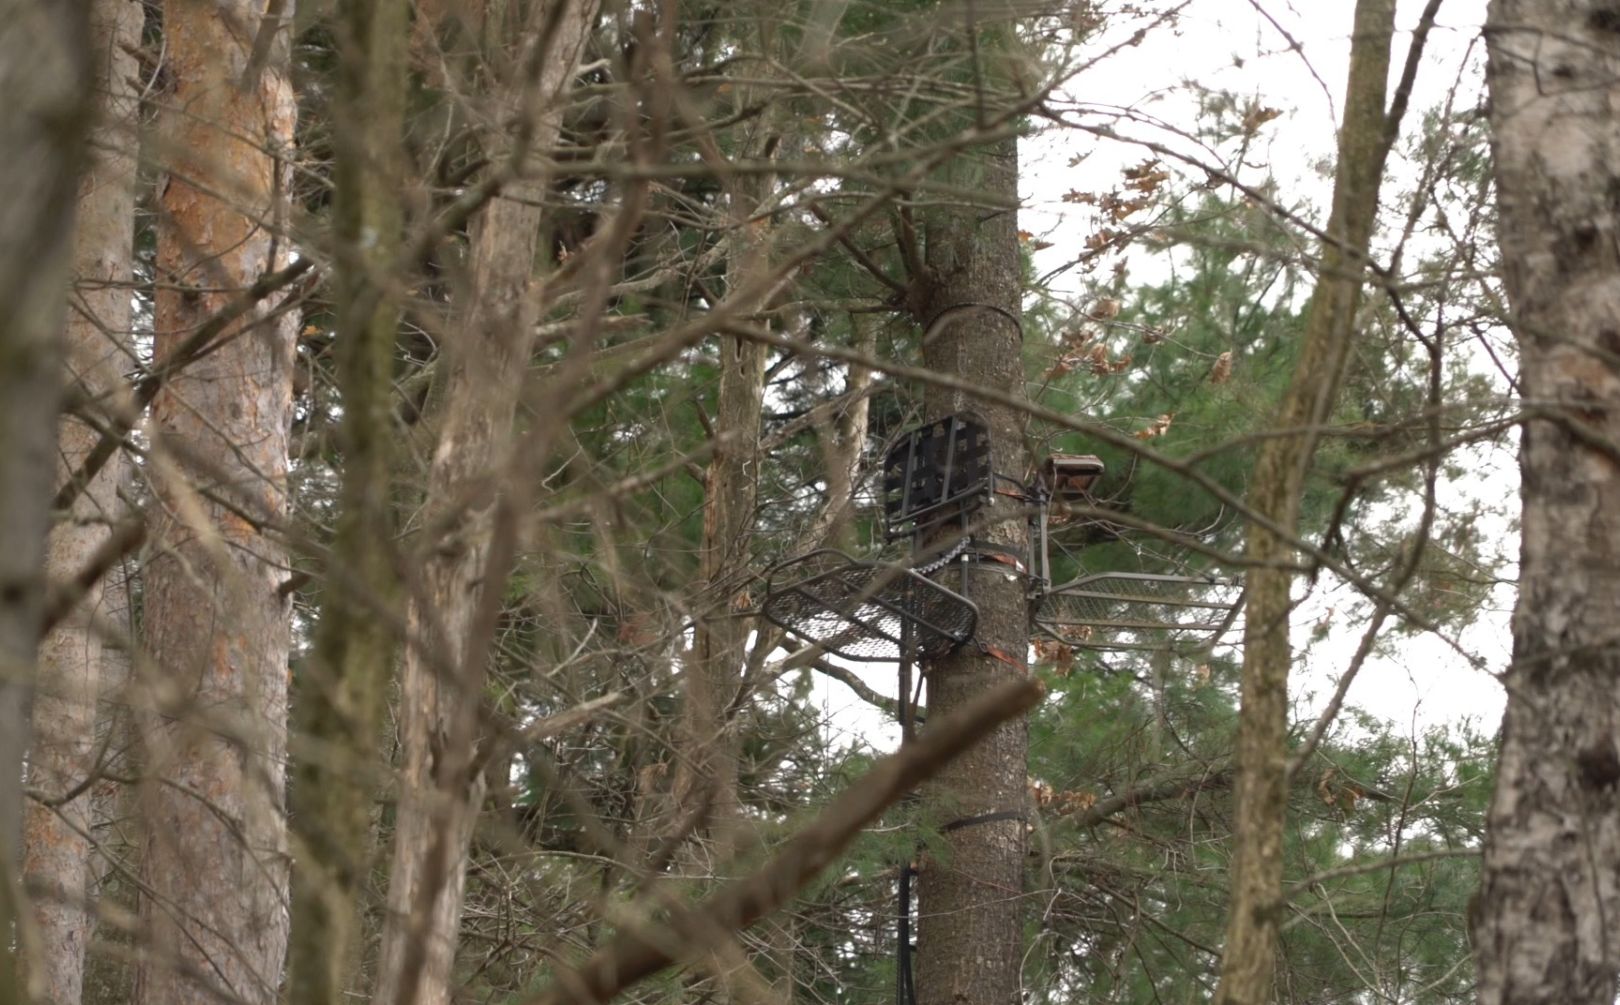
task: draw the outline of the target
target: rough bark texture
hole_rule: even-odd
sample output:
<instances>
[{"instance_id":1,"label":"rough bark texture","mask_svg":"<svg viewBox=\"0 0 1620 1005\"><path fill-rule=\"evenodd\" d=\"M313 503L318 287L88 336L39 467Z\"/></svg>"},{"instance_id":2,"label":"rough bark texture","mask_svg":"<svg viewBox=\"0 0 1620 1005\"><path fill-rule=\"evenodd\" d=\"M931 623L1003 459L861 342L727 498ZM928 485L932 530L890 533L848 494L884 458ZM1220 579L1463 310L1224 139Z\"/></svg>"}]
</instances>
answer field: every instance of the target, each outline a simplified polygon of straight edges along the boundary
<instances>
[{"instance_id":1,"label":"rough bark texture","mask_svg":"<svg viewBox=\"0 0 1620 1005\"><path fill-rule=\"evenodd\" d=\"M30 785L53 803L29 802L24 815L24 878L32 900L38 955L26 963L44 1002L77 1004L82 996L86 950L92 927L91 781L96 772L96 711L102 659L102 638L91 622L105 615L99 583L89 591L66 621L47 634L40 647L38 687L33 706L34 740L29 759ZM79 286L64 326L67 375L83 397L104 402L118 397L129 360L130 299L135 193L135 60L126 49L138 46L144 12L135 0L98 0L89 11L99 117L93 136L93 160L80 180L72 271ZM54 582L70 581L105 540L119 509L115 495L123 467L115 460L100 471L49 535L46 571ZM101 436L83 421L66 417L60 422L56 485L70 477Z\"/></svg>"},{"instance_id":2,"label":"rough bark texture","mask_svg":"<svg viewBox=\"0 0 1620 1005\"><path fill-rule=\"evenodd\" d=\"M29 739L29 706L45 591L45 542L49 527L49 489L55 474L56 417L61 387L60 338L77 181L91 109L88 12L84 5L24 1L10 6L0 27L0 90L8 104L0 120L0 234L0 351L0 941L10 945L20 902L22 763ZM17 999L17 953L0 950L0 1003ZM26 953L33 944L32 927L24 925L15 935Z\"/></svg>"},{"instance_id":3,"label":"rough bark texture","mask_svg":"<svg viewBox=\"0 0 1620 1005\"><path fill-rule=\"evenodd\" d=\"M1615 1000L1620 964L1620 827L1620 659L1615 612L1620 608L1620 258L1620 114L1620 5L1592 0L1495 0L1487 21L1488 69L1504 278L1520 347L1520 381L1526 405L1549 413L1525 426L1521 443L1522 543L1513 653L1495 794L1489 813L1482 883L1472 922L1481 1003L1608 1005Z\"/></svg>"},{"instance_id":4,"label":"rough bark texture","mask_svg":"<svg viewBox=\"0 0 1620 1005\"><path fill-rule=\"evenodd\" d=\"M144 641L153 669L140 682L154 708L145 732L149 784L143 796L145 830L143 924L153 952L139 974L136 1001L149 1005L217 1002L216 987L254 1004L276 1000L286 948L288 854L284 811L289 624L285 551L265 526L285 519L295 315L269 317L261 308L224 332L214 348L170 379L152 403L153 545L142 593ZM169 0L164 9L165 50L171 86L160 151L168 174L160 183L154 358L159 366L201 324L259 276L287 265L285 229L295 108L289 77L287 25L272 27L268 59L250 69L252 48L266 12L264 0ZM290 14L290 4L269 3L272 14Z\"/></svg>"},{"instance_id":5,"label":"rough bark texture","mask_svg":"<svg viewBox=\"0 0 1620 1005\"><path fill-rule=\"evenodd\" d=\"M985 814L1013 811L1020 816L948 829L942 836L945 853L920 865L916 987L920 1005L1013 1005L1020 1000L1028 729L1025 717L1004 721L983 741L947 765L926 793L931 812L939 826ZM934 332L923 353L925 366L1004 392L1019 392L1023 385L1021 315L1020 257L1015 209L964 206L941 212L927 221L927 286L916 316ZM1024 675L1029 639L1026 582L993 562L969 566L967 591L979 610L976 638L951 656L925 664L929 720L951 714L1011 675ZM970 410L984 419L993 435L993 470L1022 482L1029 470L1022 415L1012 408L976 401L964 393L932 389L924 399L929 417ZM995 201L1014 202L1017 196L1018 162L1015 142L1003 141L986 150L960 155L958 169L974 172L970 183ZM1028 556L1028 530L1022 503L1001 494L971 519L983 528L975 535L1011 552Z\"/></svg>"},{"instance_id":6,"label":"rough bark texture","mask_svg":"<svg viewBox=\"0 0 1620 1005\"><path fill-rule=\"evenodd\" d=\"M504 583L483 581L489 557L496 483L510 450L515 412L532 347L536 309L531 291L541 225L545 181L526 180L509 185L475 221L468 255L471 301L459 341L447 346L449 373L442 397L446 413L430 471L425 523L433 534L407 616L412 643L406 648L400 701L402 778L376 1002L439 1005L449 1000L465 880L467 850L484 789L482 776L469 772L487 669L482 658L468 658L474 618L484 590L502 591ZM594 0L552 0L535 6L532 22L553 28L529 34L516 65L539 65L536 80L522 80L515 68L499 105L508 114L539 109L527 134L534 149L544 150L555 142L560 127L563 96L572 79L598 6ZM550 44L546 53L529 56L533 38ZM511 154L496 142L497 162Z\"/></svg>"},{"instance_id":7,"label":"rough bark texture","mask_svg":"<svg viewBox=\"0 0 1620 1005\"><path fill-rule=\"evenodd\" d=\"M1394 0L1358 0L1333 202L1320 268L1294 373L1272 426L1293 433L1264 441L1246 496L1254 512L1291 535L1297 529L1301 495L1318 437L1309 431L1326 423L1334 404L1350 348L1388 143L1384 105L1394 18ZM1257 524L1250 524L1246 558L1259 564L1246 573L1245 631L1237 753L1236 812L1231 904L1216 1001L1220 1005L1260 1005L1273 999L1272 985L1283 905L1283 838L1287 800L1287 687L1292 658L1289 631L1295 551L1287 541Z\"/></svg>"},{"instance_id":8,"label":"rough bark texture","mask_svg":"<svg viewBox=\"0 0 1620 1005\"><path fill-rule=\"evenodd\" d=\"M338 379L343 411L339 435L343 461L341 508L326 579L313 659L297 693L299 735L306 751L297 762L293 795L298 862L294 873L287 998L297 1003L335 1003L356 986L360 951L360 900L371 866L371 815L384 708L393 667L392 617L397 595L392 496L392 367L399 310L393 294L377 286L395 259L400 245L406 55L410 14L407 0L345 0L337 22L339 52L335 129L334 193Z\"/></svg>"}]
</instances>

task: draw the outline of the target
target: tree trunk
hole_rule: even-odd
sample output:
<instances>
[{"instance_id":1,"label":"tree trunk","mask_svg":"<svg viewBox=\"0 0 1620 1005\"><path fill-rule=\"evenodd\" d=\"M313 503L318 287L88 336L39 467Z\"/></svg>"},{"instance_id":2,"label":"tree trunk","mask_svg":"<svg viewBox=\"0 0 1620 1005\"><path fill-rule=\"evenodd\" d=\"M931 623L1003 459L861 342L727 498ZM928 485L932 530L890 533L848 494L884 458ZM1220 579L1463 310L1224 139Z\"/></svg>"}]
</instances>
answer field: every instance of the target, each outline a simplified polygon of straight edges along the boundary
<instances>
[{"instance_id":1,"label":"tree trunk","mask_svg":"<svg viewBox=\"0 0 1620 1005\"><path fill-rule=\"evenodd\" d=\"M1608 1005L1615 1000L1620 963L1620 927L1609 916L1620 897L1620 660L1614 639L1620 596L1620 397L1620 211L1620 143L1614 81L1620 70L1620 9L1592 0L1494 0L1487 19L1488 71L1504 279L1519 345L1521 390L1527 406L1546 413L1525 425L1520 446L1522 534L1513 659L1506 676L1508 696L1494 798L1489 811L1482 884L1471 920L1481 1003Z\"/></svg>"},{"instance_id":2,"label":"tree trunk","mask_svg":"<svg viewBox=\"0 0 1620 1005\"><path fill-rule=\"evenodd\" d=\"M29 707L45 592L45 556L61 377L60 332L68 272L76 185L92 109L88 11L86 5L28 1L10 6L0 37L0 88L8 107L0 119L0 235L0 387L0 942L17 941L26 955L34 944L31 925L12 930L21 913L22 762L29 740ZM0 951L0 1003L17 1000L31 990L17 984L16 952Z\"/></svg>"},{"instance_id":3,"label":"tree trunk","mask_svg":"<svg viewBox=\"0 0 1620 1005\"><path fill-rule=\"evenodd\" d=\"M408 0L345 0L337 22L339 49L334 127L334 191L338 382L343 411L339 435L343 462L340 508L310 670L298 688L298 725L308 753L297 761L293 797L300 856L294 873L287 998L293 1003L335 1003L355 987L360 953L360 901L371 867L371 808L377 787L382 721L395 656L390 613L397 604L393 502L393 359L399 310L394 295L377 284L398 255L402 220L399 201L405 182L403 152L406 48L410 23Z\"/></svg>"},{"instance_id":4,"label":"tree trunk","mask_svg":"<svg viewBox=\"0 0 1620 1005\"><path fill-rule=\"evenodd\" d=\"M921 1005L1013 1005L1020 1001L1028 722L1021 716L997 727L985 740L948 763L926 794L931 813L942 828L943 855L926 860L920 868L916 988ZM925 366L1001 392L1019 393L1023 386L1020 266L1016 210L1002 206L964 206L942 211L926 222L926 283L915 315L932 333L922 350ZM930 721L947 716L1011 675L1025 675L1029 636L1027 583L997 563L969 564L967 591L979 609L976 638L952 655L924 665ZM1022 414L1014 408L976 401L962 392L929 389L924 402L930 417L971 410L984 419L992 435L993 471L1023 481L1029 469ZM1018 166L1016 143L1008 139L981 151L957 155L956 170L973 171L971 185L999 203L1014 204L1017 198ZM971 518L981 538L1008 552L1027 556L1029 541L1023 504L999 494ZM1008 814L985 822L974 819L987 814Z\"/></svg>"},{"instance_id":5,"label":"tree trunk","mask_svg":"<svg viewBox=\"0 0 1620 1005\"><path fill-rule=\"evenodd\" d=\"M504 582L486 582L497 477L511 448L515 412L533 343L536 311L531 293L546 186L544 179L513 182L483 212L474 225L469 252L471 302L460 339L447 347L449 371L443 397L446 413L430 470L425 525L434 531L409 608L410 645L406 649L400 702L402 779L376 1001L381 1005L441 1005L449 1001L470 838L483 793L483 776L470 770L487 667L469 652L474 618L486 591L502 591ZM554 145L560 129L563 101L597 11L596 0L552 0L535 6L534 25L556 18L554 28L533 34L550 45L546 53L532 55L540 70L534 82L513 79L500 106L514 112L539 109L527 133L534 150ZM497 148L495 162L511 155Z\"/></svg>"},{"instance_id":6,"label":"tree trunk","mask_svg":"<svg viewBox=\"0 0 1620 1005\"><path fill-rule=\"evenodd\" d=\"M144 580L142 631L151 665L140 682L152 707L145 732L148 786L143 796L145 828L143 923L153 951L138 977L136 1001L149 1005L216 1002L218 988L253 1004L276 1000L286 948L288 855L284 810L288 666L290 631L285 550L268 528L285 520L295 315L269 316L262 306L220 336L213 349L171 376L152 404L153 545ZM167 160L159 216L154 361L160 367L198 327L262 274L284 267L290 246L286 231L295 109L288 69L288 10L273 0L167 0L164 11L166 65L171 81L162 150ZM255 36L272 43L254 59Z\"/></svg>"},{"instance_id":7,"label":"tree trunk","mask_svg":"<svg viewBox=\"0 0 1620 1005\"><path fill-rule=\"evenodd\" d=\"M1384 165L1393 130L1384 108L1394 17L1394 0L1358 0L1355 10L1351 58L1332 209L1320 269L1294 374L1272 426L1287 433L1263 442L1246 498L1255 515L1269 520L1286 535L1296 533L1303 485L1318 438L1312 431L1328 421L1348 358ZM1216 999L1217 1005L1259 1005L1271 1001L1278 933L1283 911L1282 846L1287 800L1287 687L1292 658L1289 631L1295 551L1288 541L1256 523L1248 531L1246 557L1253 563L1246 576L1245 628L1238 740L1232 895Z\"/></svg>"},{"instance_id":8,"label":"tree trunk","mask_svg":"<svg viewBox=\"0 0 1620 1005\"><path fill-rule=\"evenodd\" d=\"M742 817L739 792L738 740L727 719L744 675L744 651L752 625L738 614L754 605L740 586L753 578L750 551L756 519L761 458L760 437L768 346L753 340L727 337L718 344L719 381L712 429L721 440L705 473L704 515L699 574L708 613L698 624L694 642L694 657L684 679L684 745L678 756L675 798L676 807L708 806L707 817L699 835L708 839L708 869L728 861L739 846ZM726 297L755 288L770 269L770 218L756 218L771 196L775 180L768 174L724 177L730 231L726 255ZM739 159L769 158L780 140L774 128L779 115L768 109L738 141L733 155ZM739 83L730 90L739 116L758 95L758 89ZM761 27L758 43L762 54L774 52L774 32ZM738 303L738 312L746 316L760 305Z\"/></svg>"},{"instance_id":9,"label":"tree trunk","mask_svg":"<svg viewBox=\"0 0 1620 1005\"><path fill-rule=\"evenodd\" d=\"M856 545L853 519L855 512L854 494L868 433L870 412L870 390L873 374L869 367L852 362L847 366L844 394L847 400L833 420L816 424L816 430L826 475L826 504L803 538L815 547L833 547L852 552ZM852 349L868 356L874 353L876 346L876 326L867 315L851 313Z\"/></svg>"},{"instance_id":10,"label":"tree trunk","mask_svg":"<svg viewBox=\"0 0 1620 1005\"><path fill-rule=\"evenodd\" d=\"M86 950L92 926L91 782L96 771L96 712L102 660L102 637L91 621L104 614L100 584L91 588L69 619L46 635L40 650L39 681L33 709L34 742L28 765L31 786L58 803L29 803L24 812L24 875L32 896L39 955L27 962L44 1001L77 1005L82 995ZM73 256L74 277L81 284L65 326L68 372L84 397L99 400L118 397L128 367L135 190L135 60L126 49L138 47L144 12L134 0L97 0L90 12L95 77L101 107L94 138L95 158L80 182ZM70 582L105 540L119 512L116 493L123 466L115 460L105 466L78 497L64 521L55 527L48 542L47 569L53 582ZM65 418L60 422L56 485L70 477L101 436L83 421Z\"/></svg>"}]
</instances>

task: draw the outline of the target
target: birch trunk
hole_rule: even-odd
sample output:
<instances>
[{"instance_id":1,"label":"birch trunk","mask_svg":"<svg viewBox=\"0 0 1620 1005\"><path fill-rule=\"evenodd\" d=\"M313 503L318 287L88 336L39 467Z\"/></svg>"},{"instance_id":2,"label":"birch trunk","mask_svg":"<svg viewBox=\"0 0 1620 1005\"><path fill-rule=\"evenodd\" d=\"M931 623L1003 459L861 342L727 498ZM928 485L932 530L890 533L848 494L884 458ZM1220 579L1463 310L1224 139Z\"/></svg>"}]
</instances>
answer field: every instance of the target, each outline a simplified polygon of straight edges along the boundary
<instances>
[{"instance_id":1,"label":"birch trunk","mask_svg":"<svg viewBox=\"0 0 1620 1005\"><path fill-rule=\"evenodd\" d=\"M38 953L27 963L44 1002L77 1004L82 998L86 950L92 929L92 787L97 768L96 712L102 661L102 638L91 622L105 615L100 584L95 585L68 619L42 640L33 715L34 743L29 759L30 784L53 803L29 802L24 815L23 873L32 896ZM89 11L99 118L93 136L94 158L79 183L72 272L80 285L64 327L68 379L77 381L79 393L94 402L116 401L122 388L122 371L128 368L135 189L136 67L128 49L138 47L144 12L134 0L96 0ZM53 529L47 546L47 572L55 582L70 582L108 536L119 509L115 495L123 468L115 457L79 495L70 513ZM64 417L58 428L57 486L70 477L101 436L83 421Z\"/></svg>"},{"instance_id":2,"label":"birch trunk","mask_svg":"<svg viewBox=\"0 0 1620 1005\"><path fill-rule=\"evenodd\" d=\"M1488 815L1482 886L1471 918L1481 1004L1608 1005L1615 1000L1620 962L1620 927L1611 916L1620 897L1620 654L1615 644L1616 612L1620 604L1620 359L1620 115L1620 11L1613 3L1578 0L1494 0L1489 9L1486 32L1503 276L1519 346L1521 387L1526 406L1544 413L1524 426L1520 448L1522 518L1519 593L1495 793Z\"/></svg>"},{"instance_id":3,"label":"birch trunk","mask_svg":"<svg viewBox=\"0 0 1620 1005\"><path fill-rule=\"evenodd\" d=\"M1297 531L1301 496L1318 437L1309 431L1324 425L1332 411L1349 354L1392 127L1384 111L1394 17L1394 0L1358 0L1355 9L1345 117L1341 130L1333 202L1320 267L1295 370L1272 426L1285 434L1264 441L1246 496L1252 510L1290 536ZM1273 1000L1273 979L1283 905L1283 839L1287 802L1287 689L1292 657L1289 630L1295 550L1285 538L1253 523L1248 530L1246 557L1254 564L1246 575L1245 629L1237 751L1236 810L1231 903L1215 1001L1220 1005L1262 1005Z\"/></svg>"},{"instance_id":4,"label":"birch trunk","mask_svg":"<svg viewBox=\"0 0 1620 1005\"><path fill-rule=\"evenodd\" d=\"M217 1002L219 991L256 1004L276 1001L286 949L288 856L284 808L289 631L286 554L269 529L285 519L295 315L269 316L262 306L222 334L213 348L169 379L152 404L153 547L144 580L142 632L151 667L140 682L154 710L147 722L143 923L153 951L138 975L136 1001L145 1005ZM171 84L161 146L168 174L161 184L153 361L160 366L204 322L262 274L286 266L289 247L285 230L295 109L288 71L289 27L260 21L290 14L290 5L260 0L168 0L164 9L165 49ZM251 55L260 28L268 26L269 56L256 64Z\"/></svg>"},{"instance_id":5,"label":"birch trunk","mask_svg":"<svg viewBox=\"0 0 1620 1005\"><path fill-rule=\"evenodd\" d=\"M450 366L443 395L445 417L429 473L425 523L438 537L428 545L407 617L412 643L406 648L400 701L402 777L376 1001L381 1005L443 1005L450 997L469 845L484 790L483 776L470 770L487 667L483 655L469 659L474 618L486 591L503 591L505 583L486 581L496 484L512 445L515 413L533 344L536 311L531 294L546 186L543 179L513 182L475 220L468 254L471 298L460 339L446 347ZM546 53L524 55L540 67L535 81L511 80L499 105L508 111L539 110L527 133L533 150L547 150L559 136L563 101L598 9L595 0L552 0L534 7L533 24L555 26L533 36L550 45ZM497 148L496 163L512 155Z\"/></svg>"},{"instance_id":6,"label":"birch trunk","mask_svg":"<svg viewBox=\"0 0 1620 1005\"><path fill-rule=\"evenodd\" d=\"M40 989L19 986L14 943L27 955L36 943L30 924L12 931L21 914L22 765L29 738L29 706L45 591L45 552L61 384L60 341L77 178L92 109L88 14L84 5L26 1L11 6L0 30L0 87L8 106L0 121L0 235L0 369L0 943L0 1002L14 1000Z\"/></svg>"}]
</instances>

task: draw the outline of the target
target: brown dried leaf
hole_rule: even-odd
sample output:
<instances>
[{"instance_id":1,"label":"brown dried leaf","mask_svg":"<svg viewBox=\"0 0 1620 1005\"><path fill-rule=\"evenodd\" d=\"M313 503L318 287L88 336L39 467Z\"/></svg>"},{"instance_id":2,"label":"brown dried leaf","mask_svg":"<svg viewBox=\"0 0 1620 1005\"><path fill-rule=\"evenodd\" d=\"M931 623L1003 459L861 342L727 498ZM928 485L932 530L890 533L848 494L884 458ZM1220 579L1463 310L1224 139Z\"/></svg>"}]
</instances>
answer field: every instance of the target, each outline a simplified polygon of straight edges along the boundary
<instances>
[{"instance_id":1,"label":"brown dried leaf","mask_svg":"<svg viewBox=\"0 0 1620 1005\"><path fill-rule=\"evenodd\" d=\"M1250 104L1246 109L1242 124L1243 132L1248 135L1252 135L1264 124L1278 117L1282 114L1280 110L1260 105L1256 102Z\"/></svg>"},{"instance_id":2,"label":"brown dried leaf","mask_svg":"<svg viewBox=\"0 0 1620 1005\"><path fill-rule=\"evenodd\" d=\"M1056 796L1056 801L1061 812L1065 814L1080 812L1090 808L1097 803L1097 797L1095 793L1082 790L1064 791Z\"/></svg>"},{"instance_id":3,"label":"brown dried leaf","mask_svg":"<svg viewBox=\"0 0 1620 1005\"><path fill-rule=\"evenodd\" d=\"M1122 306L1119 300L1112 298L1102 298L1095 303L1087 314L1089 318L1100 321L1114 318L1118 316Z\"/></svg>"},{"instance_id":4,"label":"brown dried leaf","mask_svg":"<svg viewBox=\"0 0 1620 1005\"><path fill-rule=\"evenodd\" d=\"M1174 413L1165 413L1160 415L1144 429L1138 431L1133 435L1140 440L1147 440L1164 435L1172 425Z\"/></svg>"},{"instance_id":5,"label":"brown dried leaf","mask_svg":"<svg viewBox=\"0 0 1620 1005\"><path fill-rule=\"evenodd\" d=\"M1331 806L1336 803L1333 781L1338 771L1334 768L1329 768L1319 779L1315 788L1319 799L1325 804Z\"/></svg>"},{"instance_id":6,"label":"brown dried leaf","mask_svg":"<svg viewBox=\"0 0 1620 1005\"><path fill-rule=\"evenodd\" d=\"M1037 662L1051 666L1061 676L1066 676L1072 669L1076 656L1073 648L1062 642L1049 639L1036 639L1033 644Z\"/></svg>"}]
</instances>

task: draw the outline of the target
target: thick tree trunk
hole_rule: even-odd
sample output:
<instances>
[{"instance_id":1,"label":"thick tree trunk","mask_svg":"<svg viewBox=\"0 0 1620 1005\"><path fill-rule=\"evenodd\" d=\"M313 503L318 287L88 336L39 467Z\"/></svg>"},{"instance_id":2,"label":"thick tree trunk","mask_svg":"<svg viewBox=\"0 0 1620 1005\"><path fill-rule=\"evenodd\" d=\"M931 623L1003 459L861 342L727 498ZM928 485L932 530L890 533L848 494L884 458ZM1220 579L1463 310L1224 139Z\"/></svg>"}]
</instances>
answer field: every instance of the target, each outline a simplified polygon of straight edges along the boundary
<instances>
[{"instance_id":1,"label":"thick tree trunk","mask_svg":"<svg viewBox=\"0 0 1620 1005\"><path fill-rule=\"evenodd\" d=\"M60 330L69 265L76 184L92 110L88 11L85 5L48 2L13 3L0 30L0 89L8 105L0 120L0 192L0 328L0 941L29 951L34 942L29 924L12 933L21 903L22 762L29 741L29 706L45 591L45 552L61 384ZM0 1003L18 999L17 952L0 950Z\"/></svg>"},{"instance_id":2,"label":"thick tree trunk","mask_svg":"<svg viewBox=\"0 0 1620 1005\"><path fill-rule=\"evenodd\" d=\"M1013 1005L1020 1001L1028 722L1021 716L997 727L984 741L951 761L929 788L926 800L943 832L944 855L925 860L920 867L916 988L921 1005ZM968 379L996 391L1018 393L1023 388L1020 258L1016 210L994 205L990 208L965 206L943 211L927 221L927 285L916 316L931 330L923 361L932 370ZM952 713L1011 675L1024 675L1029 641L1027 583L996 562L970 564L967 589L979 612L976 638L951 656L924 665L930 721ZM1013 408L976 401L964 393L931 389L925 399L929 417L970 410L985 419L993 440L993 471L1023 481L1029 468L1022 415ZM1003 205L1017 202L1018 159L1014 140L958 157L959 168L973 170L973 186ZM972 517L979 537L1010 553L1027 556L1029 542L1025 507L1013 497L1000 495ZM985 814L1007 814L991 820L975 821Z\"/></svg>"},{"instance_id":3,"label":"thick tree trunk","mask_svg":"<svg viewBox=\"0 0 1620 1005\"><path fill-rule=\"evenodd\" d=\"M505 583L485 581L498 476L510 452L515 411L532 349L536 308L530 288L535 269L546 183L531 180L513 183L483 211L474 226L469 253L471 302L459 341L446 347L450 365L443 397L446 412L429 477L425 524L434 531L407 616L412 643L406 648L400 702L402 779L376 1001L381 1005L442 1005L450 999L469 843L484 789L482 776L470 770L487 667L469 651L474 618L487 591L502 591ZM527 133L534 149L545 150L558 139L563 102L597 11L596 0L550 0L534 9L533 24L556 26L533 36L549 43L549 51L531 56L525 43L518 67L533 59L540 68L535 81L512 80L500 105L511 112L539 109ZM510 155L497 144L497 162Z\"/></svg>"},{"instance_id":4,"label":"thick tree trunk","mask_svg":"<svg viewBox=\"0 0 1620 1005\"><path fill-rule=\"evenodd\" d=\"M102 659L102 638L91 622L105 613L99 584L91 589L67 620L42 641L33 716L35 741L29 759L30 785L52 800L78 793L53 805L29 803L24 816L24 875L33 900L38 956L27 962L45 1002L78 1004L82 995L86 949L92 927L91 779L96 771L96 711ZM81 284L65 325L68 374L82 396L100 401L117 398L122 387L121 372L128 368L135 189L135 60L128 50L138 46L144 11L135 0L98 0L90 10L94 68L100 105L92 162L80 182L73 259L74 278ZM71 512L51 531L46 569L54 582L70 582L108 536L119 511L115 494L123 467L115 461L106 465L77 498ZM65 417L60 424L56 485L70 477L101 436L83 421Z\"/></svg>"},{"instance_id":5,"label":"thick tree trunk","mask_svg":"<svg viewBox=\"0 0 1620 1005\"><path fill-rule=\"evenodd\" d=\"M259 310L220 336L213 349L172 376L152 404L153 550L144 574L143 637L153 668L139 681L154 714L147 720L143 924L153 952L139 974L136 1000L144 1005L216 1002L218 988L254 1004L276 1000L286 950L288 853L284 809L288 665L290 632L285 549L267 528L285 519L295 315L272 317ZM201 324L261 275L286 265L290 242L285 232L295 108L288 70L289 26L261 20L290 15L290 5L256 0L168 0L164 12L166 66L172 83L161 149L166 160L159 218L154 360L159 367ZM251 55L260 30L269 30L268 58L255 62Z\"/></svg>"},{"instance_id":6,"label":"thick tree trunk","mask_svg":"<svg viewBox=\"0 0 1620 1005\"><path fill-rule=\"evenodd\" d=\"M345 0L337 20L339 55L334 128L334 192L338 381L343 410L339 436L343 460L341 503L311 665L297 692L299 734L308 751L296 766L293 820L301 853L294 873L287 999L305 1005L333 1005L355 987L360 955L360 901L371 867L371 808L379 777L382 720L394 660L393 612L397 602L392 485L393 356L399 317L395 294L377 285L398 255L402 217L404 115L409 8L407 0Z\"/></svg>"},{"instance_id":7,"label":"thick tree trunk","mask_svg":"<svg viewBox=\"0 0 1620 1005\"><path fill-rule=\"evenodd\" d=\"M1620 958L1620 927L1612 916L1620 899L1620 649L1616 645L1616 611L1620 609L1620 394L1620 149L1620 7L1595 0L1494 0L1487 19L1488 71L1504 277L1520 351L1520 381L1526 405L1547 415L1526 424L1521 438L1522 541L1512 663L1506 677L1508 697L1494 799L1490 808L1481 888L1472 918L1480 1001L1486 1005L1609 1005L1616 997Z\"/></svg>"},{"instance_id":8,"label":"thick tree trunk","mask_svg":"<svg viewBox=\"0 0 1620 1005\"><path fill-rule=\"evenodd\" d=\"M1332 209L1320 269L1294 374L1272 426L1287 433L1264 442L1246 496L1251 509L1289 535L1297 529L1301 496L1320 427L1330 418L1349 352L1391 129L1384 108L1394 17L1394 0L1358 0L1355 11L1351 58ZM1237 753L1236 812L1231 903L1216 1000L1221 1005L1262 1005L1273 1000L1272 985L1283 904L1283 838L1287 800L1287 687L1292 658L1289 630L1295 549L1283 538L1256 524L1249 527L1246 557L1255 564L1246 575L1245 631Z\"/></svg>"}]
</instances>

